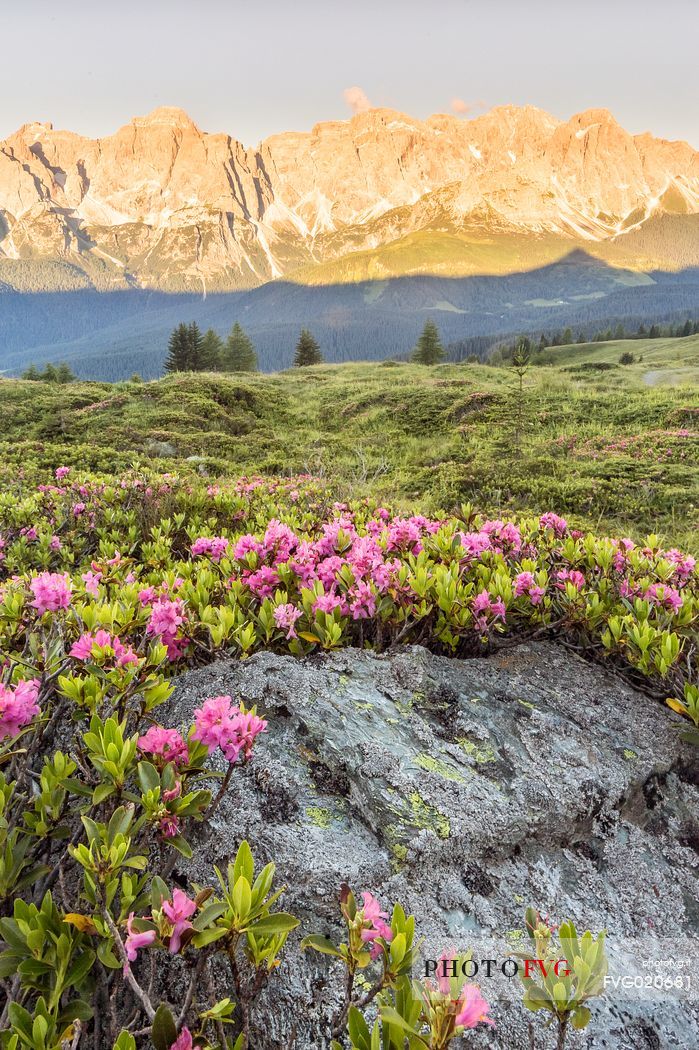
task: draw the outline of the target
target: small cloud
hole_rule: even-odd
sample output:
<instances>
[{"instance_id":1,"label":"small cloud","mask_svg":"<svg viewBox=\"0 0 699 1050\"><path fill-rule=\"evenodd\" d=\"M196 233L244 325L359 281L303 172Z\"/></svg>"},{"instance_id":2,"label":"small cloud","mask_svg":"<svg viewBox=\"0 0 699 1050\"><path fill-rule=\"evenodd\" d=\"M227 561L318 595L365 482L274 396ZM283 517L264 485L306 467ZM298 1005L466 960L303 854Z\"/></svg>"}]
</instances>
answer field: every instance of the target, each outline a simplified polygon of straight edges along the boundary
<instances>
[{"instance_id":1,"label":"small cloud","mask_svg":"<svg viewBox=\"0 0 699 1050\"><path fill-rule=\"evenodd\" d=\"M451 100L450 105L453 112L458 115L465 115L473 108L462 99L454 96Z\"/></svg>"},{"instance_id":2,"label":"small cloud","mask_svg":"<svg viewBox=\"0 0 699 1050\"><path fill-rule=\"evenodd\" d=\"M372 104L364 91L358 86L353 86L343 90L343 98L354 115L366 112L372 108Z\"/></svg>"}]
</instances>

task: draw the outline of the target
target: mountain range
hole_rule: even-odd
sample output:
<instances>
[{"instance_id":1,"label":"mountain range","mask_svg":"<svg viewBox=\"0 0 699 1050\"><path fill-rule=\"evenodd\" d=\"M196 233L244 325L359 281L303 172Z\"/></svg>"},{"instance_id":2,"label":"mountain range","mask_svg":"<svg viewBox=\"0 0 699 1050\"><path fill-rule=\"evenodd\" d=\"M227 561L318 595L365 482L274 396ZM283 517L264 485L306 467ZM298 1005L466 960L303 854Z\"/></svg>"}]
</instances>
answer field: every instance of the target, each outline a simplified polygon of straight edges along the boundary
<instances>
[{"instance_id":1,"label":"mountain range","mask_svg":"<svg viewBox=\"0 0 699 1050\"><path fill-rule=\"evenodd\" d=\"M98 140L40 123L26 124L0 145L0 365L10 367L36 356L85 358L84 340L91 337L96 361L119 332L133 352L131 329L158 339L180 314L227 323L246 318L263 341L262 355L272 358L299 318L334 336L335 351L350 356L381 356L352 345L401 316L397 339L411 338L429 310L454 339L612 317L652 317L689 312L699 301L699 154L689 144L627 133L605 109L587 110L564 122L534 107L506 106L468 121L444 114L421 121L392 110L374 109L348 120L317 124L310 132L277 134L250 149L226 133L204 133L182 110L163 106Z\"/></svg>"}]
</instances>

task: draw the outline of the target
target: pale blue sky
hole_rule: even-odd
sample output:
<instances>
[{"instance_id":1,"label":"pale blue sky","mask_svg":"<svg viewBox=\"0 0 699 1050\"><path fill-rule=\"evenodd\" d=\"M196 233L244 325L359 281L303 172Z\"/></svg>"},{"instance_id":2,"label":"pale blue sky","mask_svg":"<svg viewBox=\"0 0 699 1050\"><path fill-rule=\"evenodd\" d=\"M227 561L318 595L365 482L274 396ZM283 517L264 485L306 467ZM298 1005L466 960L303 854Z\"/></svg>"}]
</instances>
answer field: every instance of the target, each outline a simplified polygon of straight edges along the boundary
<instances>
[{"instance_id":1,"label":"pale blue sky","mask_svg":"<svg viewBox=\"0 0 699 1050\"><path fill-rule=\"evenodd\" d=\"M95 136L110 133L133 117L165 104L181 106L206 131L225 131L251 146L273 132L307 129L320 120L344 118L350 113L342 92L356 84L374 105L390 106L421 118L435 112L449 112L454 98L465 102L473 115L499 103L534 104L564 118L589 107L606 106L632 134L647 130L666 138L685 138L699 149L699 4L694 0L489 0L346 0L259 0L254 4L229 0L60 0L0 0L3 52L0 64L0 138L31 120L50 120L57 126Z\"/></svg>"}]
</instances>

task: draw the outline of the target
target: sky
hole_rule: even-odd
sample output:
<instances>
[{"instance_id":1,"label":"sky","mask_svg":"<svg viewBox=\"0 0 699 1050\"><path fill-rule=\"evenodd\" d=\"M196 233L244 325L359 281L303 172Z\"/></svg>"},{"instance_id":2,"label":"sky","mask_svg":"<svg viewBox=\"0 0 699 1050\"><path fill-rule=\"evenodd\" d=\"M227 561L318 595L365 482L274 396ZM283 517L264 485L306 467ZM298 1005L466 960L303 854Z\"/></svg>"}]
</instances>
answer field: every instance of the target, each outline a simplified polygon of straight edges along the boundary
<instances>
[{"instance_id":1,"label":"sky","mask_svg":"<svg viewBox=\"0 0 699 1050\"><path fill-rule=\"evenodd\" d=\"M534 104L563 119L590 107L607 107L628 131L684 139L699 149L699 64L696 57L699 5L696 0L435 0L261 0L256 3L220 0L0 0L3 52L0 68L0 139L29 121L43 121L93 137L113 133L118 127L162 104L183 107L204 131L224 131L251 146L275 132L308 130L318 121L343 119L366 106L388 106L422 119L436 112L452 112L467 119L500 104Z\"/></svg>"}]
</instances>

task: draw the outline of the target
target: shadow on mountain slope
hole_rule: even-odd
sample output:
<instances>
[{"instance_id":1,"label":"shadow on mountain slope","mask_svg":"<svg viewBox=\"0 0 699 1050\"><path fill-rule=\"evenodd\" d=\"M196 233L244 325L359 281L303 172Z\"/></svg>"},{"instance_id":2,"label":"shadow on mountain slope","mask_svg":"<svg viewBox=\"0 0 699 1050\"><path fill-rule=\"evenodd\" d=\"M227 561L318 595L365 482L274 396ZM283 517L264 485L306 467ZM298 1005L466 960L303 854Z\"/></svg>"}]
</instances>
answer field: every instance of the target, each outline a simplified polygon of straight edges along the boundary
<instances>
[{"instance_id":1,"label":"shadow on mountain slope","mask_svg":"<svg viewBox=\"0 0 699 1050\"><path fill-rule=\"evenodd\" d=\"M438 322L444 342L458 342L469 351L482 352L502 338L517 332L555 331L568 327L589 334L598 327L621 322L628 326L694 316L699 312L699 267L646 273L617 268L578 249L556 262L530 271L501 276L445 277L428 274L344 284L306 285L280 279L249 291L214 294L207 297L140 290L101 293L89 288L63 292L21 293L0 285L0 369L13 373L30 363L65 359L84 378L117 379L138 371L147 379L161 373L169 332L179 321L194 321L223 335L238 320L254 339L262 369L275 370L289 366L300 326L311 327L328 361L375 360L408 354L428 316Z\"/></svg>"}]
</instances>

